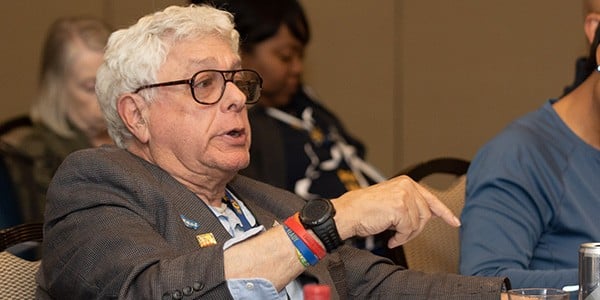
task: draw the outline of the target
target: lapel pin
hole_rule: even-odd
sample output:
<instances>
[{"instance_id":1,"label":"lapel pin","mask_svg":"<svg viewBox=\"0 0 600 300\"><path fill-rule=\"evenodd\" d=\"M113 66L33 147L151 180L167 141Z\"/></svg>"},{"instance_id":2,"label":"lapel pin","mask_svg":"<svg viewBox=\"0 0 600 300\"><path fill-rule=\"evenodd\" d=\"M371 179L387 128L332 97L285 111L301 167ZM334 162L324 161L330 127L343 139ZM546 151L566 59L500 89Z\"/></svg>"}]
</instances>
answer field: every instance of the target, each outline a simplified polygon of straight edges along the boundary
<instances>
[{"instance_id":1,"label":"lapel pin","mask_svg":"<svg viewBox=\"0 0 600 300\"><path fill-rule=\"evenodd\" d=\"M199 224L198 222L191 219L189 219L182 214L181 213L180 217L186 227L192 229L196 230L199 228Z\"/></svg>"},{"instance_id":2,"label":"lapel pin","mask_svg":"<svg viewBox=\"0 0 600 300\"><path fill-rule=\"evenodd\" d=\"M200 234L196 236L196 238L198 242L200 247L202 248L215 245L217 244L217 242L213 234L214 233L207 233L203 234Z\"/></svg>"}]
</instances>

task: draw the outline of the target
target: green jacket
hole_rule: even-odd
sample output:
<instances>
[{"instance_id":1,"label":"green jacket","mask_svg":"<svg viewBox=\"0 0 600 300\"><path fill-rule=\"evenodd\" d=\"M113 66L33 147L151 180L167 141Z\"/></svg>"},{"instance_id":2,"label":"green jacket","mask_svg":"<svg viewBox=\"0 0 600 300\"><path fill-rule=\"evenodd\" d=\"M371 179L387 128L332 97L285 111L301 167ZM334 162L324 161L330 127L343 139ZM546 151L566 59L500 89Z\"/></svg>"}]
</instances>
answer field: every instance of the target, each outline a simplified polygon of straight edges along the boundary
<instances>
[{"instance_id":1,"label":"green jacket","mask_svg":"<svg viewBox=\"0 0 600 300\"><path fill-rule=\"evenodd\" d=\"M18 139L18 143L10 147L10 151L6 151L6 163L10 171L12 181L17 191L22 220L26 222L42 222L47 188L55 172L68 154L77 150L91 147L84 135L78 130L73 138L65 138L58 135L44 125L36 124Z\"/></svg>"}]
</instances>

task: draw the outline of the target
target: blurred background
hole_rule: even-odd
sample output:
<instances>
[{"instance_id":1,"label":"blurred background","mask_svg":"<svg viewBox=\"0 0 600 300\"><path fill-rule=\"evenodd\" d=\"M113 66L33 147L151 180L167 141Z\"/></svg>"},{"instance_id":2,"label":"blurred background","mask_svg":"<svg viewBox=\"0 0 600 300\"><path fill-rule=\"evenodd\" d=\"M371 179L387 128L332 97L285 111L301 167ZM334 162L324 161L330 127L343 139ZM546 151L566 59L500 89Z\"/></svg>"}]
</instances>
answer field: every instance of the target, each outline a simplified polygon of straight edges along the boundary
<instances>
[{"instance_id":1,"label":"blurred background","mask_svg":"<svg viewBox=\"0 0 600 300\"><path fill-rule=\"evenodd\" d=\"M457 0L453 1L435 0L422 1L406 0L300 0L308 16L313 36L306 53L305 80L316 92L322 102L339 116L349 130L368 146L367 159L389 177L406 166L435 157L452 156L471 159L480 147L514 119L541 106L548 98L559 97L564 87L573 81L576 57L587 54L583 28L582 1L546 0L509 0L503 1ZM188 1L148 0L53 0L3 1L0 34L4 39L0 50L0 121L26 112L34 96L43 39L49 24L59 16L85 14L100 17L116 28L127 27L143 15L174 4L185 5Z\"/></svg>"}]
</instances>

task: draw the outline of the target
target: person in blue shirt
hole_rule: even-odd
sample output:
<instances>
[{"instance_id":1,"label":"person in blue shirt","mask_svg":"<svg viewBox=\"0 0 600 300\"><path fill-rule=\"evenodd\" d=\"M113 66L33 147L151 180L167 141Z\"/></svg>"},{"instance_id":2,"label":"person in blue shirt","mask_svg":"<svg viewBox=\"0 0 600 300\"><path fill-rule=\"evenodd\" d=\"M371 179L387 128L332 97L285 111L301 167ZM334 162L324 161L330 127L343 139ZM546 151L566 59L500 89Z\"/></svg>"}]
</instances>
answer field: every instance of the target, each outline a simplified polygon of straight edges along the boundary
<instances>
[{"instance_id":1,"label":"person in blue shirt","mask_svg":"<svg viewBox=\"0 0 600 300\"><path fill-rule=\"evenodd\" d=\"M581 243L600 241L600 125L600 74L597 61L600 57L599 34L597 29L588 60L595 70L575 89L560 99L551 99L539 109L515 121L480 150L472 162L467 175L466 201L462 214L460 268L461 274L491 276L509 276L513 287L550 287L561 288L578 285L578 249Z\"/></svg>"}]
</instances>

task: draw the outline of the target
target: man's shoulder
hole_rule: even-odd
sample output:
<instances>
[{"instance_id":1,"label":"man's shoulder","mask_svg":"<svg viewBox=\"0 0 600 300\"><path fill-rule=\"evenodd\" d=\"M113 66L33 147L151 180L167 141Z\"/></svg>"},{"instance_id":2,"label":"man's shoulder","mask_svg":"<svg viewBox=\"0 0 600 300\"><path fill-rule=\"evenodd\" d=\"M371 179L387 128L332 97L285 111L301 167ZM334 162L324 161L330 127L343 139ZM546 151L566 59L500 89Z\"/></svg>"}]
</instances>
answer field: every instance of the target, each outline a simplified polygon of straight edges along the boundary
<instances>
[{"instance_id":1,"label":"man's shoulder","mask_svg":"<svg viewBox=\"0 0 600 300\"><path fill-rule=\"evenodd\" d=\"M552 176L561 172L567 163L569 154L573 146L566 137L556 115L551 110L549 103L540 109L529 113L509 124L505 129L479 149L472 161L468 172L467 189L476 182L484 183L488 180L494 180L500 178L523 181L527 178L539 178L541 173Z\"/></svg>"},{"instance_id":2,"label":"man's shoulder","mask_svg":"<svg viewBox=\"0 0 600 300\"><path fill-rule=\"evenodd\" d=\"M127 161L132 159L132 154L126 150L113 146L107 145L102 146L86 148L77 150L69 154L65 160L66 161L81 161L86 162L90 164L97 163L103 163L107 160L120 160Z\"/></svg>"},{"instance_id":3,"label":"man's shoulder","mask_svg":"<svg viewBox=\"0 0 600 300\"><path fill-rule=\"evenodd\" d=\"M57 171L58 174L67 173L77 170L78 174L84 175L86 174L93 177L104 176L108 177L115 176L129 176L136 173L136 176L141 176L147 172L156 173L159 168L130 152L124 149L119 148L115 146L105 145L104 146L81 149L71 153L66 157Z\"/></svg>"},{"instance_id":4,"label":"man's shoulder","mask_svg":"<svg viewBox=\"0 0 600 300\"><path fill-rule=\"evenodd\" d=\"M552 142L556 142L556 122L550 114L548 110L548 105L544 105L544 107L526 114L509 123L505 128L482 147L481 151L491 151L497 153L503 153L507 154L522 151L538 151L549 146Z\"/></svg>"}]
</instances>

